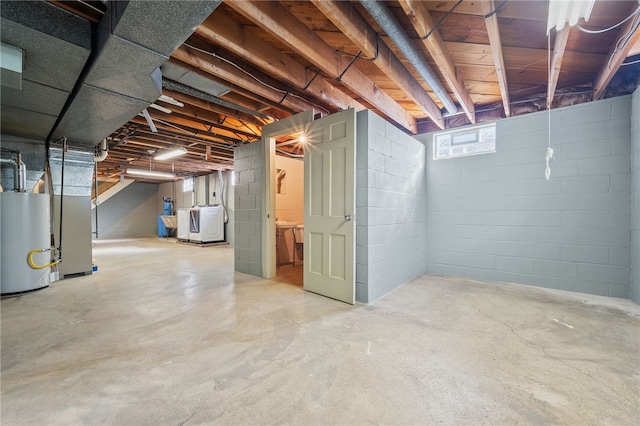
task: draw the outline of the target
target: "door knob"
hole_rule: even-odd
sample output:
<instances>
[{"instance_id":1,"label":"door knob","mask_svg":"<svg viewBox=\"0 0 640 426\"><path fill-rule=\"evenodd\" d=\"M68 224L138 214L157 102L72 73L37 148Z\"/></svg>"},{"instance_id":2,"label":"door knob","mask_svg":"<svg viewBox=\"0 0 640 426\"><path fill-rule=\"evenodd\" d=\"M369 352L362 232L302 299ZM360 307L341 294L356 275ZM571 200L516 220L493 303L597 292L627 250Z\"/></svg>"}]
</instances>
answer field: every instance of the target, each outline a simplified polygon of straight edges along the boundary
<instances>
[{"instance_id":1,"label":"door knob","mask_svg":"<svg viewBox=\"0 0 640 426\"><path fill-rule=\"evenodd\" d=\"M350 221L352 220L352 216L350 215L345 215L345 221Z\"/></svg>"}]
</instances>

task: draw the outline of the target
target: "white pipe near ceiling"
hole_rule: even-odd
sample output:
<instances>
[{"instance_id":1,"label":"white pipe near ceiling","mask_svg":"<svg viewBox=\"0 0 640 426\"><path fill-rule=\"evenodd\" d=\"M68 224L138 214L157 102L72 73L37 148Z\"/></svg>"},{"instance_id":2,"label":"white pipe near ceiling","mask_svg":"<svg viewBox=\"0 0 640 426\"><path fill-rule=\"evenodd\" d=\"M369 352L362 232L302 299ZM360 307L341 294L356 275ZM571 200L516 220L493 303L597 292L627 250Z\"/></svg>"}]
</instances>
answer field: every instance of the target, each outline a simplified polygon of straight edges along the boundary
<instances>
[{"instance_id":1,"label":"white pipe near ceiling","mask_svg":"<svg viewBox=\"0 0 640 426\"><path fill-rule=\"evenodd\" d=\"M101 146L94 154L94 162L100 162L106 159L108 155L108 145L107 140L106 138L102 141Z\"/></svg>"}]
</instances>

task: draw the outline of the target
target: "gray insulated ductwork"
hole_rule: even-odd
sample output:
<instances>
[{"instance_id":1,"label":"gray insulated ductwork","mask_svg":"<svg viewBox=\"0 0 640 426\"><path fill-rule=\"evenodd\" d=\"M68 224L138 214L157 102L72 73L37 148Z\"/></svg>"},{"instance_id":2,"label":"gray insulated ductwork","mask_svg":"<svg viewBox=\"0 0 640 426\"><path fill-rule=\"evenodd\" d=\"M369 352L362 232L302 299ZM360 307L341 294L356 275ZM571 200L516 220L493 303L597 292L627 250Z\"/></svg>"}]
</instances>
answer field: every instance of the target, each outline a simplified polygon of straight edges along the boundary
<instances>
[{"instance_id":1,"label":"gray insulated ductwork","mask_svg":"<svg viewBox=\"0 0 640 426\"><path fill-rule=\"evenodd\" d=\"M94 168L93 153L73 150L68 150L64 156L64 196L91 196L92 192L92 184ZM61 195L62 188L60 184L62 175L62 149L58 148L50 148L50 162L54 195Z\"/></svg>"},{"instance_id":2,"label":"gray insulated ductwork","mask_svg":"<svg viewBox=\"0 0 640 426\"><path fill-rule=\"evenodd\" d=\"M7 86L4 80L4 56L2 65L1 112L1 129L4 140L7 134L40 140L46 139L69 98L84 67L91 53L91 23L84 19L70 14L46 2L26 1L10 1L2 0L0 10L0 31L2 44L17 52L22 52L22 71L19 77L22 84Z\"/></svg>"},{"instance_id":3,"label":"gray insulated ductwork","mask_svg":"<svg viewBox=\"0 0 640 426\"><path fill-rule=\"evenodd\" d=\"M76 91L52 134L54 140L65 136L72 142L94 146L161 96L162 75L159 67L168 60L170 54L190 36L196 28L221 2L217 1L137 1L109 1L105 15L98 28L90 63L84 76L76 87Z\"/></svg>"},{"instance_id":4,"label":"gray insulated ductwork","mask_svg":"<svg viewBox=\"0 0 640 426\"><path fill-rule=\"evenodd\" d=\"M431 88L449 113L453 114L457 112L457 107L444 88L435 74L428 65L417 48L414 45L387 7L381 1L375 0L360 0L361 3L376 22L390 38L415 69Z\"/></svg>"},{"instance_id":5,"label":"gray insulated ductwork","mask_svg":"<svg viewBox=\"0 0 640 426\"><path fill-rule=\"evenodd\" d=\"M25 169L23 185L23 190L27 192L32 192L34 187L43 176L44 172L45 154L41 140L28 139L9 135L2 135L2 141L0 149L0 183L5 191L15 190L20 186L19 181L16 181L15 168L11 163L18 157L9 151L19 152Z\"/></svg>"}]
</instances>

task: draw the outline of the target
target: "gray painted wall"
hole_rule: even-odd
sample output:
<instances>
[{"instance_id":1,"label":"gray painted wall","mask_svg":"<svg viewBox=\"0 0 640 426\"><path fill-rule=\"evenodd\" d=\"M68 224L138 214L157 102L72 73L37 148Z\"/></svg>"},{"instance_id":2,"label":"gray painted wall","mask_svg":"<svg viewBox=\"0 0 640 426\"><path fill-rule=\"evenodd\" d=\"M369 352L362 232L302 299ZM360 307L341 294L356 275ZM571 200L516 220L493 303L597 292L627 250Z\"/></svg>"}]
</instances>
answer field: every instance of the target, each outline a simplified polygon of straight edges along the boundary
<instances>
[{"instance_id":1,"label":"gray painted wall","mask_svg":"<svg viewBox=\"0 0 640 426\"><path fill-rule=\"evenodd\" d=\"M357 113L356 199L356 301L370 303L397 287L424 273L426 253L425 236L425 170L424 166L425 146L420 142L405 134L372 112L367 110Z\"/></svg>"},{"instance_id":2,"label":"gray painted wall","mask_svg":"<svg viewBox=\"0 0 640 426\"><path fill-rule=\"evenodd\" d=\"M98 210L99 239L147 237L157 235L157 215L162 212L157 207L157 193L159 184L132 183L114 196L99 205ZM92 210L92 229L95 229L95 214Z\"/></svg>"},{"instance_id":3,"label":"gray painted wall","mask_svg":"<svg viewBox=\"0 0 640 426\"><path fill-rule=\"evenodd\" d=\"M630 297L634 302L640 304L640 89L637 89L633 95L632 99L631 120L631 171L632 175L631 190L631 271L632 277Z\"/></svg>"},{"instance_id":4,"label":"gray painted wall","mask_svg":"<svg viewBox=\"0 0 640 426\"><path fill-rule=\"evenodd\" d=\"M551 142L557 160L551 162L551 181L544 180L545 156L548 140L548 111L497 121L497 153L454 159L433 161L431 135L423 135L418 138L427 142L427 268L429 272L462 276L485 280L511 282L565 290L628 298L630 286L630 125L631 95L554 110L551 114Z\"/></svg>"},{"instance_id":5,"label":"gray painted wall","mask_svg":"<svg viewBox=\"0 0 640 426\"><path fill-rule=\"evenodd\" d=\"M262 196L264 185L264 143L252 143L235 148L234 157L235 185L234 189L235 225L234 233L235 237L235 270L257 276L262 276Z\"/></svg>"}]
</instances>

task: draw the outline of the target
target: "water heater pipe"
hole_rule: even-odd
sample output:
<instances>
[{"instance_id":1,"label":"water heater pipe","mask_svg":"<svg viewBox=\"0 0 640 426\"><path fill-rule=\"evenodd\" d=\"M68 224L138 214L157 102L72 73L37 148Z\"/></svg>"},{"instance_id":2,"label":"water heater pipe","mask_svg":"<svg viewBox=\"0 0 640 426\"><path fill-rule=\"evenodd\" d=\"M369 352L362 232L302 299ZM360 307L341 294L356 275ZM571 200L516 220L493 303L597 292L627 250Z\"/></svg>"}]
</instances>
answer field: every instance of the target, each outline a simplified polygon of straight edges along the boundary
<instances>
[{"instance_id":1,"label":"water heater pipe","mask_svg":"<svg viewBox=\"0 0 640 426\"><path fill-rule=\"evenodd\" d=\"M40 249L35 249L30 251L27 258L28 263L31 268L36 269L42 269L56 265L60 263L60 260L55 260L49 263L50 264L40 265L36 265L33 259L33 255L36 253L50 251L52 250L49 248L42 248Z\"/></svg>"},{"instance_id":2,"label":"water heater pipe","mask_svg":"<svg viewBox=\"0 0 640 426\"><path fill-rule=\"evenodd\" d=\"M22 160L20 151L9 149L2 149L3 152L8 152L16 155L16 158L8 159L0 159L0 163L11 164L14 168L14 191L19 192L24 192L26 187L26 166Z\"/></svg>"},{"instance_id":3,"label":"water heater pipe","mask_svg":"<svg viewBox=\"0 0 640 426\"><path fill-rule=\"evenodd\" d=\"M100 148L95 151L94 156L94 162L100 162L106 159L108 155L108 145L106 137L102 142Z\"/></svg>"}]
</instances>

